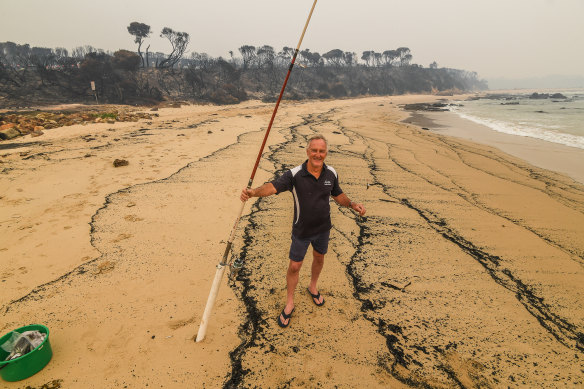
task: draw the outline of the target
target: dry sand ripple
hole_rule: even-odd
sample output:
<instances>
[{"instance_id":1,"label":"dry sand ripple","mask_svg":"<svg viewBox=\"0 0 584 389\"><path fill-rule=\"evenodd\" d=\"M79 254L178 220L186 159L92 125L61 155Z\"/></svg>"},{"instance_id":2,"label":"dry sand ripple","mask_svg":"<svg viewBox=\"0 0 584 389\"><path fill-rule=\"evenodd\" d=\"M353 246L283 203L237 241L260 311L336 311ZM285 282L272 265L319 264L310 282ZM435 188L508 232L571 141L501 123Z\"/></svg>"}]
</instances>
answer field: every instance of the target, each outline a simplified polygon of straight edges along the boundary
<instances>
[{"instance_id":1,"label":"dry sand ripple","mask_svg":"<svg viewBox=\"0 0 584 389\"><path fill-rule=\"evenodd\" d=\"M2 206L1 331L34 321L49 325L55 356L45 370L25 382L30 386L60 381L64 387L297 387L549 387L582 385L584 346L584 186L560 175L539 169L488 147L436 135L400 122L405 116L391 104L426 100L431 97L402 97L285 104L281 108L256 178L256 186L304 160L305 139L313 133L325 133L331 145L327 162L338 170L344 191L367 206L366 218L332 204L333 231L319 287L327 303L316 308L307 292L311 259L302 268L295 310L289 329L280 329L275 320L285 301L285 278L293 208L290 194L260 199L247 206L232 252L246 261L236 280L223 282L205 342L193 342L214 273L239 206L237 197L248 176L273 107L253 102L233 107L190 107L166 112L150 124L100 125L48 131L42 143L18 142L3 143ZM131 164L117 170L110 165L114 158L126 157Z\"/></svg>"}]
</instances>

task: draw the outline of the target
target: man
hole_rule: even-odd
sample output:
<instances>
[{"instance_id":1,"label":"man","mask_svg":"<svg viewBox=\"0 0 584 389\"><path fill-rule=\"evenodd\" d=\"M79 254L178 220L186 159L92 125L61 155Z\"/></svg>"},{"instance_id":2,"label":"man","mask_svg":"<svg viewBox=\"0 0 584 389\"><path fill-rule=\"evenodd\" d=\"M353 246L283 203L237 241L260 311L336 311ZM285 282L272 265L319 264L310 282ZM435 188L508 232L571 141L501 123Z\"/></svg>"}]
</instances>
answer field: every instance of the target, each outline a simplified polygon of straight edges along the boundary
<instances>
[{"instance_id":1,"label":"man","mask_svg":"<svg viewBox=\"0 0 584 389\"><path fill-rule=\"evenodd\" d=\"M327 251L331 224L329 199L331 195L339 205L352 208L362 216L366 211L362 204L352 202L343 192L339 186L337 173L333 168L323 164L328 152L326 139L321 135L315 135L308 140L307 151L308 159L301 165L287 171L279 178L254 189L243 189L240 198L245 202L251 197L263 197L287 191L292 192L295 203L291 245L289 255L290 260L286 278L287 282L287 303L277 320L279 325L284 328L288 326L294 309L294 292L298 282L300 269L309 245L313 246L313 258L311 280L307 289L317 306L323 306L324 299L317 290L317 282L324 264L324 256Z\"/></svg>"}]
</instances>

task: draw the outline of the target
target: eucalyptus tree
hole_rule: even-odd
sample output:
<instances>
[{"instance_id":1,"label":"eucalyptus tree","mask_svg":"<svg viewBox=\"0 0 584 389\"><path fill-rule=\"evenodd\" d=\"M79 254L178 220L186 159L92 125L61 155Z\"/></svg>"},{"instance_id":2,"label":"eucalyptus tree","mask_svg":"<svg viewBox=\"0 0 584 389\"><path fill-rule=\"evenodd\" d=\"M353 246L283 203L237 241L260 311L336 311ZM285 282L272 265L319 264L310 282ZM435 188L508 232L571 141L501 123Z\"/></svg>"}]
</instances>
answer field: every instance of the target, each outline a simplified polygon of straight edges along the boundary
<instances>
[{"instance_id":1,"label":"eucalyptus tree","mask_svg":"<svg viewBox=\"0 0 584 389\"><path fill-rule=\"evenodd\" d=\"M277 57L278 63L284 66L290 62L292 57L293 57L295 49L290 47L284 46L281 51L277 54Z\"/></svg>"},{"instance_id":2,"label":"eucalyptus tree","mask_svg":"<svg viewBox=\"0 0 584 389\"><path fill-rule=\"evenodd\" d=\"M412 58L411 52L409 48L405 47L399 47L396 51L398 52L399 56L399 62L400 66L405 66L407 65L411 62Z\"/></svg>"},{"instance_id":3,"label":"eucalyptus tree","mask_svg":"<svg viewBox=\"0 0 584 389\"><path fill-rule=\"evenodd\" d=\"M328 52L323 54L322 56L329 64L334 66L336 67L340 67L344 64L346 63L345 60L345 54L342 50L338 49L333 49Z\"/></svg>"},{"instance_id":4,"label":"eucalyptus tree","mask_svg":"<svg viewBox=\"0 0 584 389\"><path fill-rule=\"evenodd\" d=\"M347 66L353 66L357 64L357 54L353 52L345 52L344 55L344 60Z\"/></svg>"},{"instance_id":5,"label":"eucalyptus tree","mask_svg":"<svg viewBox=\"0 0 584 389\"><path fill-rule=\"evenodd\" d=\"M317 52L310 52L310 49L306 49L299 52L300 55L303 60L310 66L317 66L322 65L322 59L321 55Z\"/></svg>"},{"instance_id":6,"label":"eucalyptus tree","mask_svg":"<svg viewBox=\"0 0 584 389\"><path fill-rule=\"evenodd\" d=\"M138 45L137 50L141 60L142 67L144 67L144 59L141 51L141 47L144 40L146 38L150 35L151 30L149 25L143 23L137 22L132 22L127 28L128 32L135 37L135 41Z\"/></svg>"},{"instance_id":7,"label":"eucalyptus tree","mask_svg":"<svg viewBox=\"0 0 584 389\"><path fill-rule=\"evenodd\" d=\"M361 59L365 61L366 66L371 66L372 63L374 59L374 56L375 52L370 50L368 51L363 51L362 54Z\"/></svg>"},{"instance_id":8,"label":"eucalyptus tree","mask_svg":"<svg viewBox=\"0 0 584 389\"><path fill-rule=\"evenodd\" d=\"M172 49L171 53L163 60L158 64L158 68L173 68L176 64L183 56L190 40L190 37L188 33L175 31L168 27L164 27L159 37L163 37L167 38L171 45Z\"/></svg>"},{"instance_id":9,"label":"eucalyptus tree","mask_svg":"<svg viewBox=\"0 0 584 389\"><path fill-rule=\"evenodd\" d=\"M258 48L256 54L258 61L258 66L260 69L266 66L269 68L273 67L274 61L276 55L273 47L268 45L263 46Z\"/></svg>"},{"instance_id":10,"label":"eucalyptus tree","mask_svg":"<svg viewBox=\"0 0 584 389\"><path fill-rule=\"evenodd\" d=\"M391 66L393 65L395 60L399 58L399 52L396 50L387 50L382 53L382 57L384 61L384 65L387 66Z\"/></svg>"},{"instance_id":11,"label":"eucalyptus tree","mask_svg":"<svg viewBox=\"0 0 584 389\"><path fill-rule=\"evenodd\" d=\"M243 45L238 49L241 55L242 55L243 63L243 69L246 70L252 65L256 57L256 50L255 46L249 45Z\"/></svg>"}]
</instances>

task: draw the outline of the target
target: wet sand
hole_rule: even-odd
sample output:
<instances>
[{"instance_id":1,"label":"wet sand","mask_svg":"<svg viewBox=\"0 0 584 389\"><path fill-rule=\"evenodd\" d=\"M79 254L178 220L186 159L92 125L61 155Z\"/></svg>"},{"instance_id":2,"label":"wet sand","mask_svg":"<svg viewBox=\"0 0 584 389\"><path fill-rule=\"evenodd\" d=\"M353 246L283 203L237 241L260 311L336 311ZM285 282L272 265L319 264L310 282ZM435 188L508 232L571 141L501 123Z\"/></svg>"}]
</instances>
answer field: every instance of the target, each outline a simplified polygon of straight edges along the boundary
<instances>
[{"instance_id":1,"label":"wet sand","mask_svg":"<svg viewBox=\"0 0 584 389\"><path fill-rule=\"evenodd\" d=\"M313 133L323 133L331 143L327 162L339 172L342 187L349 197L364 203L369 211L364 218L332 205L333 231L319 287L327 303L317 308L304 289L309 280L311 259L307 257L296 295L296 309L289 328L280 330L275 320L285 301L285 275L292 217L292 195L284 194L247 203L232 253L246 261L235 281L224 279L204 343L193 342L215 271L240 205L237 194L245 186L273 106L256 102L227 107L199 106L161 109L159 118L138 123L94 124L46 131L44 136L0 143L0 289L0 333L32 322L48 325L55 357L43 371L21 383L3 383L7 388L36 387L55 382L62 387L341 387L549 387L582 385L584 349L584 186L568 177L530 165L495 148L426 131L402 121L409 115L397 108L399 104L430 101L430 95L282 104L255 180L256 185L305 160L304 140ZM128 159L129 166L112 167L115 158Z\"/></svg>"},{"instance_id":2,"label":"wet sand","mask_svg":"<svg viewBox=\"0 0 584 389\"><path fill-rule=\"evenodd\" d=\"M522 159L537 167L565 174L584 185L584 150L577 148L527 137L516 136L495 131L486 126L462 118L451 112L413 112L411 117L407 121L435 132L442 135L452 136L495 147L509 154Z\"/></svg>"}]
</instances>

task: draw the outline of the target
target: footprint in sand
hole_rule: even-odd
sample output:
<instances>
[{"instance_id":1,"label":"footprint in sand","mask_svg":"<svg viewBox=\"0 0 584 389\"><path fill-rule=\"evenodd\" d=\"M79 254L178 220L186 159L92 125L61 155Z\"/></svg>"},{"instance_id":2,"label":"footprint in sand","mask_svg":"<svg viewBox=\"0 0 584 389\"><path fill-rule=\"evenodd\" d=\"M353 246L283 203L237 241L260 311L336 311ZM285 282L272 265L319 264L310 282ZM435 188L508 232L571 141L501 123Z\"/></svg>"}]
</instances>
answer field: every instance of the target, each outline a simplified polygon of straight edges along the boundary
<instances>
[{"instance_id":1,"label":"footprint in sand","mask_svg":"<svg viewBox=\"0 0 584 389\"><path fill-rule=\"evenodd\" d=\"M126 215L124 218L125 220L133 222L136 222L144 220L143 218L138 217L135 215Z\"/></svg>"},{"instance_id":2,"label":"footprint in sand","mask_svg":"<svg viewBox=\"0 0 584 389\"><path fill-rule=\"evenodd\" d=\"M108 260L101 263L97 266L97 268L94 273L96 275L103 274L112 271L115 267L115 263L111 261Z\"/></svg>"},{"instance_id":3,"label":"footprint in sand","mask_svg":"<svg viewBox=\"0 0 584 389\"><path fill-rule=\"evenodd\" d=\"M178 320L174 320L167 323L169 327L173 330L175 330L190 324L194 323L196 320L196 316L194 316L188 319Z\"/></svg>"},{"instance_id":4,"label":"footprint in sand","mask_svg":"<svg viewBox=\"0 0 584 389\"><path fill-rule=\"evenodd\" d=\"M74 193L72 194L71 194L63 196L64 199L71 198L76 199L84 196L84 194L82 193Z\"/></svg>"},{"instance_id":5,"label":"footprint in sand","mask_svg":"<svg viewBox=\"0 0 584 389\"><path fill-rule=\"evenodd\" d=\"M4 280L9 278L15 274L11 271L13 270L7 270L0 274L0 279Z\"/></svg>"},{"instance_id":6,"label":"footprint in sand","mask_svg":"<svg viewBox=\"0 0 584 389\"><path fill-rule=\"evenodd\" d=\"M114 239L110 242L115 243L120 242L120 241L128 239L132 237L134 235L130 234L122 233L123 234L119 234L117 238Z\"/></svg>"}]
</instances>

